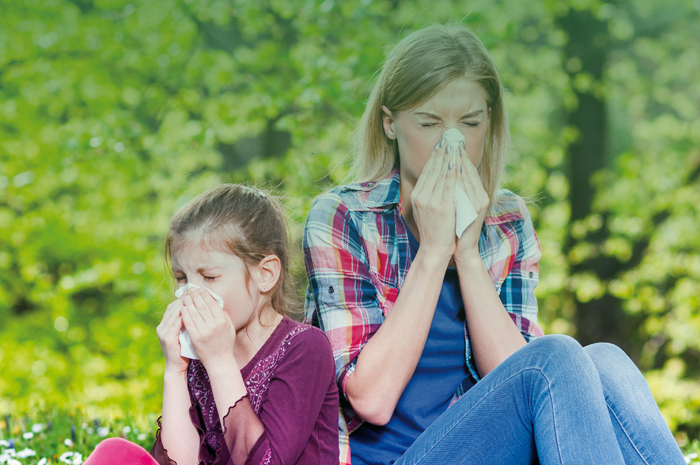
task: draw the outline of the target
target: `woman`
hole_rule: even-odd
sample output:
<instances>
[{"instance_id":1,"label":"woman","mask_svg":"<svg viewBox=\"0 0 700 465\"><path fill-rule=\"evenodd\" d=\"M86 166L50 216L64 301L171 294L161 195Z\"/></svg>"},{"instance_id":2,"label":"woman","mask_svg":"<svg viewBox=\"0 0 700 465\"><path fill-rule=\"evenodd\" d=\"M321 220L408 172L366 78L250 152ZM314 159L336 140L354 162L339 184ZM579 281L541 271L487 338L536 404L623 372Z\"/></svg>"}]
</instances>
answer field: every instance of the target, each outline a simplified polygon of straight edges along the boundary
<instances>
[{"instance_id":1,"label":"woman","mask_svg":"<svg viewBox=\"0 0 700 465\"><path fill-rule=\"evenodd\" d=\"M511 192L499 189L509 137L501 82L495 64L478 38L467 27L435 25L415 32L400 42L387 57L358 129L353 170L356 181L320 196L311 208L304 235L305 262L309 279L306 302L306 319L326 332L333 348L341 397L341 462L354 464L421 463L530 464L538 460L543 464L622 464L685 463L683 458L641 374L621 349L605 343L582 348L572 337L544 335L538 325L535 293L541 249L524 201ZM465 191L478 216L459 237L455 235L455 192L458 188ZM442 140L443 133L456 127L466 140L456 148Z\"/></svg>"}]
</instances>

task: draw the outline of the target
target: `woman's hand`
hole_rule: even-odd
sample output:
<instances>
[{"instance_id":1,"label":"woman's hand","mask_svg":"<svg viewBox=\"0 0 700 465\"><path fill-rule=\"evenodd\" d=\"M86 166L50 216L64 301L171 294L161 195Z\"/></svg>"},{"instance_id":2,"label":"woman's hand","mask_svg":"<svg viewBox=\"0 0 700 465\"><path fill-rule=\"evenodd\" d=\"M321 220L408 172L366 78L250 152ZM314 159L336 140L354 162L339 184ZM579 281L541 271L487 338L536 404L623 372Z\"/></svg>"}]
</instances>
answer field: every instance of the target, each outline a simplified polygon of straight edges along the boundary
<instances>
[{"instance_id":1,"label":"woman's hand","mask_svg":"<svg viewBox=\"0 0 700 465\"><path fill-rule=\"evenodd\" d=\"M435 148L422 171L410 196L413 213L413 218L418 228L420 237L420 248L429 252L431 256L437 256L449 260L456 251L455 232L455 205L456 167L453 161L455 148L442 141Z\"/></svg>"},{"instance_id":2,"label":"woman's hand","mask_svg":"<svg viewBox=\"0 0 700 465\"><path fill-rule=\"evenodd\" d=\"M481 261L478 248L478 243L482 226L489 204L489 198L484 188L476 168L467 155L463 143L460 143L459 165L456 170L458 184L465 192L478 215L475 221L470 224L463 233L461 238L457 239L457 244L454 256L455 262L465 262L471 259L478 259Z\"/></svg>"},{"instance_id":3,"label":"woman's hand","mask_svg":"<svg viewBox=\"0 0 700 465\"><path fill-rule=\"evenodd\" d=\"M179 354L181 350L179 340L179 334L183 324L182 319L182 310L184 306L182 299L177 299L168 305L162 319L161 323L157 326L156 330L165 360L165 369L166 373L172 373L176 374L185 372L188 366L189 360Z\"/></svg>"},{"instance_id":4,"label":"woman's hand","mask_svg":"<svg viewBox=\"0 0 700 465\"><path fill-rule=\"evenodd\" d=\"M197 289L190 289L183 297L184 307L182 312L184 325L188 332L193 346L200 360L208 371L215 366L228 366L232 360L235 360L234 353L234 348L236 337L236 330L230 318L207 290L201 288Z\"/></svg>"}]
</instances>

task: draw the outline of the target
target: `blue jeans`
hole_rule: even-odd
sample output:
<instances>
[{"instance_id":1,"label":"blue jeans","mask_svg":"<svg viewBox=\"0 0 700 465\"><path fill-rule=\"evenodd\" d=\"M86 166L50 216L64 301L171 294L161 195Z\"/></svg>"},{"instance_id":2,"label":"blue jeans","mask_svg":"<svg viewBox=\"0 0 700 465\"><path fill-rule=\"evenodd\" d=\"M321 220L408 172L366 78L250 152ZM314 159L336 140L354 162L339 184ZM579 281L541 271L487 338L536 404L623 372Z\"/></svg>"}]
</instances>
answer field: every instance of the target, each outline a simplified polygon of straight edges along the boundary
<instances>
[{"instance_id":1,"label":"blue jeans","mask_svg":"<svg viewBox=\"0 0 700 465\"><path fill-rule=\"evenodd\" d=\"M663 418L641 373L621 349L611 344L599 343L582 348L573 338L559 335L549 335L534 340L513 354L468 391L431 425L413 444L395 465L428 464L531 465L539 459L540 464L622 465L685 464L683 456Z\"/></svg>"}]
</instances>

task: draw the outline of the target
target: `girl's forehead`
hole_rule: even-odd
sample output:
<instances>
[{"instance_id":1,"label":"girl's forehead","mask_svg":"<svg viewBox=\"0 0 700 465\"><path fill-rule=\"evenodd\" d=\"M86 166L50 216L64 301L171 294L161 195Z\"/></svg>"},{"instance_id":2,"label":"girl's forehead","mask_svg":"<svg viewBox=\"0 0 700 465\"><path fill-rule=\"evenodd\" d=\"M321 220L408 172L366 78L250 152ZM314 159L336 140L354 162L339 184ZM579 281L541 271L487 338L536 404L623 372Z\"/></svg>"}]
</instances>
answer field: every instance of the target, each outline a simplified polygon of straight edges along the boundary
<instances>
[{"instance_id":1,"label":"girl's forehead","mask_svg":"<svg viewBox=\"0 0 700 465\"><path fill-rule=\"evenodd\" d=\"M171 256L171 260L174 267L194 266L198 267L211 266L230 266L233 262L240 261L239 257L233 254L212 246L210 242L201 240L201 237L197 239L191 238L180 243L172 251Z\"/></svg>"}]
</instances>

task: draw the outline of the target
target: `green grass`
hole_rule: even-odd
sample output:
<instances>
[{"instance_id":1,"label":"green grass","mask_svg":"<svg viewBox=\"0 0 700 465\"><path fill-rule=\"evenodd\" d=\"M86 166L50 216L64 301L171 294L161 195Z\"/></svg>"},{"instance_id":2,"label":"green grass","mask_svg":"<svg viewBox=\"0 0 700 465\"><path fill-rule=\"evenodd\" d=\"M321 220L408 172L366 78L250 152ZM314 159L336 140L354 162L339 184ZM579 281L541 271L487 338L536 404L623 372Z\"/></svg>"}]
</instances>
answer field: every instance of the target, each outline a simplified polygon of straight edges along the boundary
<instances>
[{"instance_id":1,"label":"green grass","mask_svg":"<svg viewBox=\"0 0 700 465\"><path fill-rule=\"evenodd\" d=\"M94 449L99 442L108 437L121 437L140 445L149 451L154 442L157 416L153 415L135 416L131 418L119 418L103 419L91 417L80 410L67 412L58 409L39 413L32 418L26 416L18 417L7 415L0 416L0 464L18 464L9 460L17 460L21 465L42 463L46 464L81 463ZM27 457L15 456L26 449L35 453ZM13 452L9 452L11 444L15 446Z\"/></svg>"},{"instance_id":2,"label":"green grass","mask_svg":"<svg viewBox=\"0 0 700 465\"><path fill-rule=\"evenodd\" d=\"M25 416L15 417L8 415L0 416L0 464L16 465L51 464L60 465L66 463L80 464L93 450L98 443L108 437L122 437L140 445L149 451L154 441L157 416L152 414L123 418L102 419L91 417L81 410L69 412L56 409L35 414L33 418ZM695 440L683 448L687 463L700 464L700 440ZM28 450L35 454L22 457L22 452Z\"/></svg>"}]
</instances>

